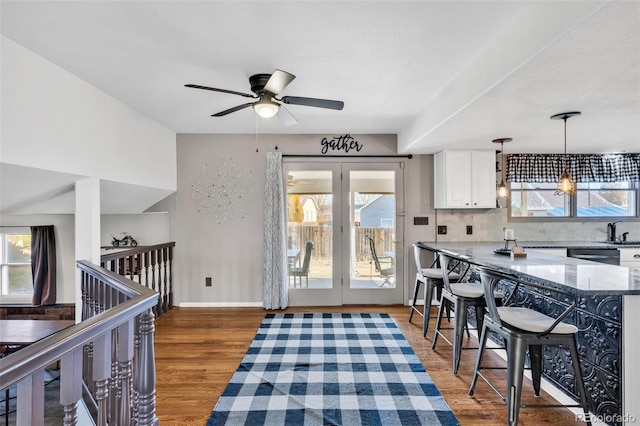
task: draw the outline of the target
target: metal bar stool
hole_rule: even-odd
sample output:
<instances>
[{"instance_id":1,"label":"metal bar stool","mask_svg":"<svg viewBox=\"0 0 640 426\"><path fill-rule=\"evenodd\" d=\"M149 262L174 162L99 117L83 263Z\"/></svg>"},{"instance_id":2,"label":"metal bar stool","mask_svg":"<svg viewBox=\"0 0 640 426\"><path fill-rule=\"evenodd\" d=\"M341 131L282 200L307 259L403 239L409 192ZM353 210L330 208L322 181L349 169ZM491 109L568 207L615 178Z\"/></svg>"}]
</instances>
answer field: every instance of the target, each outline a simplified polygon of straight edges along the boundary
<instances>
[{"instance_id":1,"label":"metal bar stool","mask_svg":"<svg viewBox=\"0 0 640 426\"><path fill-rule=\"evenodd\" d=\"M444 287L442 292L432 347L435 350L439 335L453 347L453 373L457 376L463 349L477 349L477 347L463 347L463 339L466 328L468 334L467 318L468 308L473 307L475 311L478 331L482 329L485 306L485 295L483 287L478 283L463 282L451 283L447 275L443 273L443 281ZM464 256L457 256L440 252L439 257L442 270L451 270L459 267L462 272L460 276L465 277L471 266ZM442 333L443 330L452 328L442 328L443 307L450 303L454 310L453 342L449 341ZM497 293L493 297L501 299L503 294Z\"/></svg>"},{"instance_id":2,"label":"metal bar stool","mask_svg":"<svg viewBox=\"0 0 640 426\"><path fill-rule=\"evenodd\" d=\"M414 312L423 317L423 337L427 336L429 321L431 317L431 310L434 291L436 289L438 301L440 299L443 283L443 274L442 269L438 267L439 261L438 256L438 252L436 252L435 260L429 268L423 268L420 259L421 252L425 249L413 243L416 270L417 270L412 304L410 308L409 321L411 323ZM418 299L421 284L424 284L424 298L423 309L422 312L416 304ZM460 274L456 272L450 271L448 275L450 281L455 282L461 278Z\"/></svg>"},{"instance_id":3,"label":"metal bar stool","mask_svg":"<svg viewBox=\"0 0 640 426\"><path fill-rule=\"evenodd\" d=\"M557 289L523 280L485 267L478 267L487 302L487 313L485 317L480 338L480 348L478 352L474 375L469 392L472 397L479 376L507 403L508 425L517 425L520 407L554 407L558 406L581 407L584 411L586 423L591 425L583 379L579 363L576 339L577 327L562 321L575 309L577 302L573 294ZM560 345L568 347L575 376L575 388L579 395L580 403L575 405L551 405L547 404L521 405L521 397L525 357L528 348L530 357L532 381L535 395L539 397L542 368L542 348L546 345ZM507 352L507 394L506 399L479 370L488 369L480 366L490 331L505 339ZM509 305L514 298L525 296L523 303L527 303L526 293L518 290L525 289L532 292L537 301L544 295L558 295L558 298L547 297L548 303L552 304L553 312L559 312L567 305L566 309L556 318L526 307L514 306L498 306L487 296L494 293L497 283L503 279L516 285L503 305Z\"/></svg>"}]
</instances>

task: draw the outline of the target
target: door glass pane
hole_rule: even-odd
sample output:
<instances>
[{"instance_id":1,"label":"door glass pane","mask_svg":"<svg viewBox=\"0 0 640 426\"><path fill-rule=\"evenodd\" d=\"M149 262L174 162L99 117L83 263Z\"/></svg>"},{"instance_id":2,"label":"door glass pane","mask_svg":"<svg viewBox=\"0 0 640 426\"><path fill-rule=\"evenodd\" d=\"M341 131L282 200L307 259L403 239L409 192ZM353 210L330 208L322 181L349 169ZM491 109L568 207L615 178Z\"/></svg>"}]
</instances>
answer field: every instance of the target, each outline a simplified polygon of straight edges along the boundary
<instances>
[{"instance_id":1,"label":"door glass pane","mask_svg":"<svg viewBox=\"0 0 640 426\"><path fill-rule=\"evenodd\" d=\"M375 171L350 171L349 211L350 217L350 288L371 289L395 288L395 257L395 220L396 216L395 177L395 171Z\"/></svg>"},{"instance_id":2,"label":"door glass pane","mask_svg":"<svg viewBox=\"0 0 640 426\"><path fill-rule=\"evenodd\" d=\"M333 282L333 213L332 172L328 170L291 170L287 176L287 237L289 284L289 289L324 288L332 288Z\"/></svg>"}]
</instances>

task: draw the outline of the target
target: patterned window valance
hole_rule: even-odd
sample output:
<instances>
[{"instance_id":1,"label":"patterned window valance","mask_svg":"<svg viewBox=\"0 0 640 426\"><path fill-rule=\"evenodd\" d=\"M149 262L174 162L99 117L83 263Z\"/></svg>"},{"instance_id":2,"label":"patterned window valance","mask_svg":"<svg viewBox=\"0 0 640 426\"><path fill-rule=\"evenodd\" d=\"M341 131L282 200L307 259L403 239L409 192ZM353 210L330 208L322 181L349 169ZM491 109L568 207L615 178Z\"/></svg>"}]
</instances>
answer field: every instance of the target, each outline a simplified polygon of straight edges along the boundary
<instances>
[{"instance_id":1,"label":"patterned window valance","mask_svg":"<svg viewBox=\"0 0 640 426\"><path fill-rule=\"evenodd\" d=\"M605 182L640 181L640 154L634 153L631 154L508 154L506 162L506 180L510 182L529 182L548 183L557 182L562 172L565 167L573 179L577 182Z\"/></svg>"}]
</instances>

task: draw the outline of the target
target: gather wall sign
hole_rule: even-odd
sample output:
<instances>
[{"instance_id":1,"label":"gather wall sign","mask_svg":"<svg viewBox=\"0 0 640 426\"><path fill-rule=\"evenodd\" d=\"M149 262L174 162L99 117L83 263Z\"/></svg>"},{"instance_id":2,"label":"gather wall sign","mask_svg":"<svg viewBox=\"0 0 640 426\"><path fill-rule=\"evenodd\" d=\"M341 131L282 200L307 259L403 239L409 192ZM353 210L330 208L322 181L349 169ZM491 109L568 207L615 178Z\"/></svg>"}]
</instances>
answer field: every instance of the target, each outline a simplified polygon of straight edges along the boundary
<instances>
[{"instance_id":1,"label":"gather wall sign","mask_svg":"<svg viewBox=\"0 0 640 426\"><path fill-rule=\"evenodd\" d=\"M325 137L321 140L321 152L324 156L330 152L341 151L348 153L352 150L354 150L357 152L361 151L364 145L355 140L350 134L346 134L338 137L333 137L329 139Z\"/></svg>"}]
</instances>

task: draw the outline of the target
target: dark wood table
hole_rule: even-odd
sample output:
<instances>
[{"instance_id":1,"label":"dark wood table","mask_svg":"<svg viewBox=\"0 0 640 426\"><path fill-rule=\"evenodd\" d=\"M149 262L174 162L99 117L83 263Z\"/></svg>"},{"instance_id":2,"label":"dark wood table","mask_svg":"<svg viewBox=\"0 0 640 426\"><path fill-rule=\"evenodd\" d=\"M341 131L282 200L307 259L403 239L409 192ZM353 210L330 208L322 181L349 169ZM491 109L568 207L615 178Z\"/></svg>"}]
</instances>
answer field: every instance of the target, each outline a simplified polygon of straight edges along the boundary
<instances>
[{"instance_id":1,"label":"dark wood table","mask_svg":"<svg viewBox=\"0 0 640 426\"><path fill-rule=\"evenodd\" d=\"M9 320L0 320L0 357L6 356L22 348L38 341L75 324L74 320L27 320L11 319ZM5 424L8 425L9 411L9 389L6 389L5 396Z\"/></svg>"},{"instance_id":2,"label":"dark wood table","mask_svg":"<svg viewBox=\"0 0 640 426\"><path fill-rule=\"evenodd\" d=\"M11 319L7 320L0 320L0 346L26 346L75 324L75 321L69 320L30 320Z\"/></svg>"}]
</instances>

